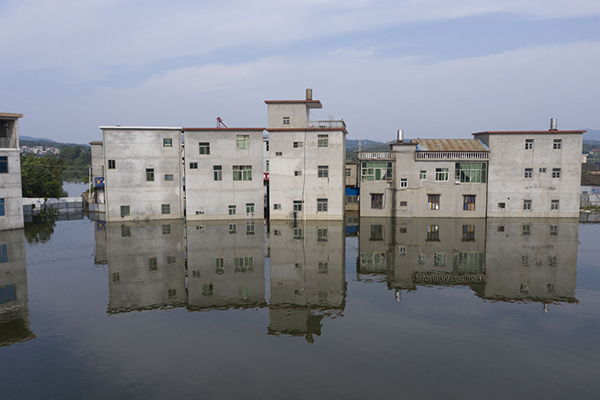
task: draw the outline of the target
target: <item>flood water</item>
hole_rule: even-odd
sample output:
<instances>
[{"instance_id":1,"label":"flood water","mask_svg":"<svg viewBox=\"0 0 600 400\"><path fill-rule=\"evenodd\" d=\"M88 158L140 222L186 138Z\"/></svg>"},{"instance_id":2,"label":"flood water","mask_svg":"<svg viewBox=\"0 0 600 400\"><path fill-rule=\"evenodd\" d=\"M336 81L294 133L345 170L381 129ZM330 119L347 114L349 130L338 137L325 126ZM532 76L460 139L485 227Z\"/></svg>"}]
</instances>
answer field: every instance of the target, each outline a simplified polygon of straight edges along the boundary
<instances>
[{"instance_id":1,"label":"flood water","mask_svg":"<svg viewBox=\"0 0 600 400\"><path fill-rule=\"evenodd\" d=\"M210 222L184 225L179 221L115 224L79 220L27 225L26 229L0 233L0 381L3 397L24 399L189 398L216 399L353 399L442 398L446 399L597 398L600 391L600 224L580 224L575 220L349 219L344 223L324 222L299 224L273 223L267 228L262 221Z\"/></svg>"}]
</instances>

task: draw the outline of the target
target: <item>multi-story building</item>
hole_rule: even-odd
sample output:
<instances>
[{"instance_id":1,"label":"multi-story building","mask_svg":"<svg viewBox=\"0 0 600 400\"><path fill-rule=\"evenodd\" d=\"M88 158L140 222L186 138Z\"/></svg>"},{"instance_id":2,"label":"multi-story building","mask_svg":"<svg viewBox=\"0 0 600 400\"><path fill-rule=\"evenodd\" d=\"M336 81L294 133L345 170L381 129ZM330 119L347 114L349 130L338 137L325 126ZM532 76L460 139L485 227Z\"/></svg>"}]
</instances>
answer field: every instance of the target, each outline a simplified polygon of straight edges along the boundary
<instances>
[{"instance_id":1,"label":"multi-story building","mask_svg":"<svg viewBox=\"0 0 600 400\"><path fill-rule=\"evenodd\" d=\"M183 128L184 143L186 214L187 220L256 218L262 220L264 211L263 172L263 128Z\"/></svg>"},{"instance_id":2,"label":"multi-story building","mask_svg":"<svg viewBox=\"0 0 600 400\"><path fill-rule=\"evenodd\" d=\"M106 205L106 221L127 221L183 218L184 214L183 199L183 188L181 128L143 127L117 127L99 127L103 130L104 168L104 193Z\"/></svg>"},{"instance_id":3,"label":"multi-story building","mask_svg":"<svg viewBox=\"0 0 600 400\"><path fill-rule=\"evenodd\" d=\"M490 131L474 133L475 137L485 142L490 149L487 217L578 217L580 204L580 194L582 135L586 131L580 130L556 130L556 119L552 119L550 131Z\"/></svg>"},{"instance_id":4,"label":"multi-story building","mask_svg":"<svg viewBox=\"0 0 600 400\"><path fill-rule=\"evenodd\" d=\"M0 230L24 228L21 176L20 154L18 126L19 118L23 118L23 114L7 113L0 113Z\"/></svg>"},{"instance_id":5,"label":"multi-story building","mask_svg":"<svg viewBox=\"0 0 600 400\"><path fill-rule=\"evenodd\" d=\"M307 219L341 220L344 216L345 185L346 127L342 120L310 121L310 110L323 108L321 102L312 98L312 89L307 89L306 100L272 100L264 101L268 106L269 153L270 219Z\"/></svg>"}]
</instances>

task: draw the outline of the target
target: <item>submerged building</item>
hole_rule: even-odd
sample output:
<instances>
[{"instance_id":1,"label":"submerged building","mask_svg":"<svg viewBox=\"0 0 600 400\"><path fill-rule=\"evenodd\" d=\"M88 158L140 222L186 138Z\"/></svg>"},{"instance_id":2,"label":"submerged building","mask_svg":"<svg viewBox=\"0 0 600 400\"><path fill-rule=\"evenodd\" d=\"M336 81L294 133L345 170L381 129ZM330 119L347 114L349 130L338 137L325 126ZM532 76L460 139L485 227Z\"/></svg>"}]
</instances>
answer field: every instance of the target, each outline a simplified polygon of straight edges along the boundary
<instances>
[{"instance_id":1,"label":"submerged building","mask_svg":"<svg viewBox=\"0 0 600 400\"><path fill-rule=\"evenodd\" d=\"M22 114L8 113L0 112L0 230L18 229L24 227L22 194L19 137L18 124Z\"/></svg>"}]
</instances>

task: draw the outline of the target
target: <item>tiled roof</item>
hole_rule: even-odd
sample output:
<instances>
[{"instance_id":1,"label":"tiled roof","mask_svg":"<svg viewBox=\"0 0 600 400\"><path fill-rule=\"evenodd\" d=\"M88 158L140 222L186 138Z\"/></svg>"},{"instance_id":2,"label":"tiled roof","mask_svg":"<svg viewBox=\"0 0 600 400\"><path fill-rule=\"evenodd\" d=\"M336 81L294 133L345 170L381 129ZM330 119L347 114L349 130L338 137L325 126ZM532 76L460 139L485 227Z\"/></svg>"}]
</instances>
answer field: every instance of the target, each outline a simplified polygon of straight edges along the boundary
<instances>
[{"instance_id":1,"label":"tiled roof","mask_svg":"<svg viewBox=\"0 0 600 400\"><path fill-rule=\"evenodd\" d=\"M417 151L449 151L472 152L489 152L489 148L484 143L477 139L417 139L418 144Z\"/></svg>"},{"instance_id":2,"label":"tiled roof","mask_svg":"<svg viewBox=\"0 0 600 400\"><path fill-rule=\"evenodd\" d=\"M545 130L543 131L486 131L473 133L474 136L478 135L489 134L572 134L585 133L587 130Z\"/></svg>"}]
</instances>

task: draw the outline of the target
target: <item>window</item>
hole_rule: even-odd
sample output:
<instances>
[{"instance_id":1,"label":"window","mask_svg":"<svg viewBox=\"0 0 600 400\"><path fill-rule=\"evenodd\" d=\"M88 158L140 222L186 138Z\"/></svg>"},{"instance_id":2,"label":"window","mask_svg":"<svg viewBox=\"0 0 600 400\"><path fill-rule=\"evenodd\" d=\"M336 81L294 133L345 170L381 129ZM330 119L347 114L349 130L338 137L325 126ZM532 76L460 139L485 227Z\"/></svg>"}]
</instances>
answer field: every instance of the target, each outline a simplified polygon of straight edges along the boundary
<instances>
[{"instance_id":1,"label":"window","mask_svg":"<svg viewBox=\"0 0 600 400\"><path fill-rule=\"evenodd\" d=\"M505 231L505 227L502 225L501 225L497 227L497 232L503 232Z\"/></svg>"},{"instance_id":2,"label":"window","mask_svg":"<svg viewBox=\"0 0 600 400\"><path fill-rule=\"evenodd\" d=\"M427 230L427 236L426 240L429 241L440 241L439 234L439 226L437 225L428 225Z\"/></svg>"},{"instance_id":3,"label":"window","mask_svg":"<svg viewBox=\"0 0 600 400\"><path fill-rule=\"evenodd\" d=\"M255 233L255 225L253 224L249 224L247 225L246 226L246 235L254 235Z\"/></svg>"},{"instance_id":4,"label":"window","mask_svg":"<svg viewBox=\"0 0 600 400\"><path fill-rule=\"evenodd\" d=\"M303 148L303 142L301 142L295 141L297 142L293 142L293 147L296 148Z\"/></svg>"},{"instance_id":5,"label":"window","mask_svg":"<svg viewBox=\"0 0 600 400\"><path fill-rule=\"evenodd\" d=\"M440 206L440 195L436 195L438 194L434 195L428 195L428 210L438 210Z\"/></svg>"},{"instance_id":6,"label":"window","mask_svg":"<svg viewBox=\"0 0 600 400\"><path fill-rule=\"evenodd\" d=\"M131 237L131 227L129 226L121 225L121 236L124 237Z\"/></svg>"},{"instance_id":7,"label":"window","mask_svg":"<svg viewBox=\"0 0 600 400\"><path fill-rule=\"evenodd\" d=\"M435 252L433 256L433 260L434 266L439 267L445 267L447 264L447 253L445 252Z\"/></svg>"},{"instance_id":8,"label":"window","mask_svg":"<svg viewBox=\"0 0 600 400\"><path fill-rule=\"evenodd\" d=\"M275 235L273 236L281 236L281 231L279 230L274 230L273 234Z\"/></svg>"},{"instance_id":9,"label":"window","mask_svg":"<svg viewBox=\"0 0 600 400\"><path fill-rule=\"evenodd\" d=\"M522 231L523 235L529 235L531 230L531 225L529 224L523 224L522 227Z\"/></svg>"},{"instance_id":10,"label":"window","mask_svg":"<svg viewBox=\"0 0 600 400\"><path fill-rule=\"evenodd\" d=\"M547 172L547 168L539 168L539 173L541 174L545 174Z\"/></svg>"},{"instance_id":11,"label":"window","mask_svg":"<svg viewBox=\"0 0 600 400\"><path fill-rule=\"evenodd\" d=\"M558 225L554 224L551 224L550 227L550 235L558 235Z\"/></svg>"},{"instance_id":12,"label":"window","mask_svg":"<svg viewBox=\"0 0 600 400\"><path fill-rule=\"evenodd\" d=\"M246 203L246 213L253 213L255 212L255 208L254 203Z\"/></svg>"},{"instance_id":13,"label":"window","mask_svg":"<svg viewBox=\"0 0 600 400\"><path fill-rule=\"evenodd\" d=\"M236 205L229 205L228 207L228 211L230 216L232 215L236 215Z\"/></svg>"},{"instance_id":14,"label":"window","mask_svg":"<svg viewBox=\"0 0 600 400\"><path fill-rule=\"evenodd\" d=\"M235 234L237 231L237 224L229 224L228 226L228 230L230 234Z\"/></svg>"},{"instance_id":15,"label":"window","mask_svg":"<svg viewBox=\"0 0 600 400\"><path fill-rule=\"evenodd\" d=\"M383 180L392 181L392 162L383 162L362 162L361 169L361 181L378 181Z\"/></svg>"},{"instance_id":16,"label":"window","mask_svg":"<svg viewBox=\"0 0 600 400\"><path fill-rule=\"evenodd\" d=\"M455 181L463 183L486 183L487 169L487 163L455 163Z\"/></svg>"},{"instance_id":17,"label":"window","mask_svg":"<svg viewBox=\"0 0 600 400\"><path fill-rule=\"evenodd\" d=\"M474 241L475 239L475 226L473 225L463 225L462 230L463 233L462 238L463 241Z\"/></svg>"},{"instance_id":18,"label":"window","mask_svg":"<svg viewBox=\"0 0 600 400\"><path fill-rule=\"evenodd\" d=\"M171 264L176 263L176 257L174 256L167 256L167 264Z\"/></svg>"},{"instance_id":19,"label":"window","mask_svg":"<svg viewBox=\"0 0 600 400\"><path fill-rule=\"evenodd\" d=\"M302 175L302 171L294 171L294 176L300 176Z\"/></svg>"},{"instance_id":20,"label":"window","mask_svg":"<svg viewBox=\"0 0 600 400\"><path fill-rule=\"evenodd\" d=\"M248 135L237 135L236 137L236 141L237 149L249 149L249 144L250 136Z\"/></svg>"},{"instance_id":21,"label":"window","mask_svg":"<svg viewBox=\"0 0 600 400\"><path fill-rule=\"evenodd\" d=\"M468 211L474 211L475 209L475 200L476 196L474 195L464 195L463 198L463 210Z\"/></svg>"},{"instance_id":22,"label":"window","mask_svg":"<svg viewBox=\"0 0 600 400\"><path fill-rule=\"evenodd\" d=\"M290 117L283 117L283 125L290 125Z\"/></svg>"},{"instance_id":23,"label":"window","mask_svg":"<svg viewBox=\"0 0 600 400\"><path fill-rule=\"evenodd\" d=\"M328 239L328 229L318 228L317 231L317 241L319 241L326 242Z\"/></svg>"},{"instance_id":24,"label":"window","mask_svg":"<svg viewBox=\"0 0 600 400\"><path fill-rule=\"evenodd\" d=\"M532 150L533 148L534 143L534 139L526 139L525 142L525 150Z\"/></svg>"},{"instance_id":25,"label":"window","mask_svg":"<svg viewBox=\"0 0 600 400\"><path fill-rule=\"evenodd\" d=\"M129 216L130 214L130 206L128 205L121 205L120 208L121 212L121 216Z\"/></svg>"},{"instance_id":26,"label":"window","mask_svg":"<svg viewBox=\"0 0 600 400\"><path fill-rule=\"evenodd\" d=\"M7 244L4 244L0 245L0 263L4 263L8 262Z\"/></svg>"},{"instance_id":27,"label":"window","mask_svg":"<svg viewBox=\"0 0 600 400\"><path fill-rule=\"evenodd\" d=\"M224 273L224 259L221 257L219 257L215 259L215 274L220 275Z\"/></svg>"},{"instance_id":28,"label":"window","mask_svg":"<svg viewBox=\"0 0 600 400\"><path fill-rule=\"evenodd\" d=\"M200 278L200 271L198 270L193 270L192 273L193 278Z\"/></svg>"},{"instance_id":29,"label":"window","mask_svg":"<svg viewBox=\"0 0 600 400\"><path fill-rule=\"evenodd\" d=\"M165 174L164 176L164 180L167 181L173 181L174 179L174 175L172 174Z\"/></svg>"},{"instance_id":30,"label":"window","mask_svg":"<svg viewBox=\"0 0 600 400\"><path fill-rule=\"evenodd\" d=\"M0 216L5 216L5 200L4 198L0 198Z\"/></svg>"},{"instance_id":31,"label":"window","mask_svg":"<svg viewBox=\"0 0 600 400\"><path fill-rule=\"evenodd\" d=\"M371 233L370 240L373 241L379 241L383 240L383 226L381 225L371 225Z\"/></svg>"},{"instance_id":32,"label":"window","mask_svg":"<svg viewBox=\"0 0 600 400\"><path fill-rule=\"evenodd\" d=\"M351 177L352 173L352 170L350 168L346 168L346 175L347 177Z\"/></svg>"},{"instance_id":33,"label":"window","mask_svg":"<svg viewBox=\"0 0 600 400\"><path fill-rule=\"evenodd\" d=\"M302 239L303 235L303 231L302 228L295 228L294 227L293 232L294 239Z\"/></svg>"},{"instance_id":34,"label":"window","mask_svg":"<svg viewBox=\"0 0 600 400\"><path fill-rule=\"evenodd\" d=\"M157 257L153 257L149 258L149 270L151 271L155 271L158 269L157 262Z\"/></svg>"},{"instance_id":35,"label":"window","mask_svg":"<svg viewBox=\"0 0 600 400\"><path fill-rule=\"evenodd\" d=\"M211 283L207 283L202 285L202 295L205 296L212 296L213 294L213 284Z\"/></svg>"},{"instance_id":36,"label":"window","mask_svg":"<svg viewBox=\"0 0 600 400\"><path fill-rule=\"evenodd\" d=\"M318 265L318 273L321 274L328 274L328 262L319 262Z\"/></svg>"},{"instance_id":37,"label":"window","mask_svg":"<svg viewBox=\"0 0 600 400\"><path fill-rule=\"evenodd\" d=\"M532 202L532 200L524 200L523 203L523 210L531 210Z\"/></svg>"},{"instance_id":38,"label":"window","mask_svg":"<svg viewBox=\"0 0 600 400\"><path fill-rule=\"evenodd\" d=\"M113 282L115 283L119 283L120 281L120 273L118 272L114 273L113 274Z\"/></svg>"},{"instance_id":39,"label":"window","mask_svg":"<svg viewBox=\"0 0 600 400\"><path fill-rule=\"evenodd\" d=\"M275 155L278 156L282 156L282 152L276 152Z\"/></svg>"},{"instance_id":40,"label":"window","mask_svg":"<svg viewBox=\"0 0 600 400\"><path fill-rule=\"evenodd\" d=\"M318 147L328 147L328 134L319 134L318 137Z\"/></svg>"},{"instance_id":41,"label":"window","mask_svg":"<svg viewBox=\"0 0 600 400\"><path fill-rule=\"evenodd\" d=\"M426 180L427 176L427 171L425 170L421 170L420 173L420 180Z\"/></svg>"},{"instance_id":42,"label":"window","mask_svg":"<svg viewBox=\"0 0 600 400\"><path fill-rule=\"evenodd\" d=\"M407 201L400 201L400 207L407 207Z\"/></svg>"},{"instance_id":43,"label":"window","mask_svg":"<svg viewBox=\"0 0 600 400\"><path fill-rule=\"evenodd\" d=\"M164 214L170 214L170 204L162 204L161 207L161 213Z\"/></svg>"},{"instance_id":44,"label":"window","mask_svg":"<svg viewBox=\"0 0 600 400\"><path fill-rule=\"evenodd\" d=\"M116 160L108 160L108 169L116 169Z\"/></svg>"},{"instance_id":45,"label":"window","mask_svg":"<svg viewBox=\"0 0 600 400\"><path fill-rule=\"evenodd\" d=\"M383 199L383 194L371 194L371 209L382 209Z\"/></svg>"},{"instance_id":46,"label":"window","mask_svg":"<svg viewBox=\"0 0 600 400\"><path fill-rule=\"evenodd\" d=\"M327 178L328 176L328 166L318 166L318 177L322 177Z\"/></svg>"},{"instance_id":47,"label":"window","mask_svg":"<svg viewBox=\"0 0 600 400\"><path fill-rule=\"evenodd\" d=\"M300 200L294 200L293 203L293 210L296 212L302 212L302 201Z\"/></svg>"},{"instance_id":48,"label":"window","mask_svg":"<svg viewBox=\"0 0 600 400\"><path fill-rule=\"evenodd\" d=\"M198 163L196 162L190 162L189 164L189 168L192 169L198 169Z\"/></svg>"},{"instance_id":49,"label":"window","mask_svg":"<svg viewBox=\"0 0 600 400\"><path fill-rule=\"evenodd\" d=\"M551 205L550 209L553 210L559 210L559 200L551 200Z\"/></svg>"},{"instance_id":50,"label":"window","mask_svg":"<svg viewBox=\"0 0 600 400\"><path fill-rule=\"evenodd\" d=\"M435 181L439 181L437 182L444 181L448 181L449 179L449 177L448 168L436 168Z\"/></svg>"},{"instance_id":51,"label":"window","mask_svg":"<svg viewBox=\"0 0 600 400\"><path fill-rule=\"evenodd\" d=\"M244 257L235 257L234 260L234 267L235 265L234 272L237 273L252 273L253 271L253 258L251 255L250 257L246 256Z\"/></svg>"},{"instance_id":52,"label":"window","mask_svg":"<svg viewBox=\"0 0 600 400\"><path fill-rule=\"evenodd\" d=\"M505 209L505 203L503 202L499 202L498 204L498 208L501 209Z\"/></svg>"},{"instance_id":53,"label":"window","mask_svg":"<svg viewBox=\"0 0 600 400\"><path fill-rule=\"evenodd\" d=\"M356 195L347 195L346 198L346 204L358 204L358 196Z\"/></svg>"},{"instance_id":54,"label":"window","mask_svg":"<svg viewBox=\"0 0 600 400\"><path fill-rule=\"evenodd\" d=\"M205 214L204 210L197 210L196 213L196 215L203 215Z\"/></svg>"},{"instance_id":55,"label":"window","mask_svg":"<svg viewBox=\"0 0 600 400\"><path fill-rule=\"evenodd\" d=\"M399 246L399 255L402 256L406 255L407 254L407 250L406 246Z\"/></svg>"},{"instance_id":56,"label":"window","mask_svg":"<svg viewBox=\"0 0 600 400\"><path fill-rule=\"evenodd\" d=\"M317 201L317 212L327 212L328 210L328 199L320 198L318 198Z\"/></svg>"},{"instance_id":57,"label":"window","mask_svg":"<svg viewBox=\"0 0 600 400\"><path fill-rule=\"evenodd\" d=\"M218 165L214 165L216 166L213 166L213 175L214 181L222 181L222 166Z\"/></svg>"},{"instance_id":58,"label":"window","mask_svg":"<svg viewBox=\"0 0 600 400\"><path fill-rule=\"evenodd\" d=\"M525 168L524 178L527 179L531 179L532 177L533 169L531 168Z\"/></svg>"},{"instance_id":59,"label":"window","mask_svg":"<svg viewBox=\"0 0 600 400\"><path fill-rule=\"evenodd\" d=\"M154 181L154 169L152 168L147 168L146 171L146 181Z\"/></svg>"},{"instance_id":60,"label":"window","mask_svg":"<svg viewBox=\"0 0 600 400\"><path fill-rule=\"evenodd\" d=\"M171 234L171 225L169 224L165 224L167 225L162 225L162 235Z\"/></svg>"},{"instance_id":61,"label":"window","mask_svg":"<svg viewBox=\"0 0 600 400\"><path fill-rule=\"evenodd\" d=\"M250 165L248 166L233 166L233 180L236 181L251 181L252 179L252 166Z\"/></svg>"},{"instance_id":62,"label":"window","mask_svg":"<svg viewBox=\"0 0 600 400\"><path fill-rule=\"evenodd\" d=\"M269 172L269 160L266 160L266 172Z\"/></svg>"},{"instance_id":63,"label":"window","mask_svg":"<svg viewBox=\"0 0 600 400\"><path fill-rule=\"evenodd\" d=\"M4 156L0 157L0 173L8 173L8 158L7 156Z\"/></svg>"},{"instance_id":64,"label":"window","mask_svg":"<svg viewBox=\"0 0 600 400\"><path fill-rule=\"evenodd\" d=\"M170 138L164 138L163 141L163 146L166 147L172 147L172 139Z\"/></svg>"},{"instance_id":65,"label":"window","mask_svg":"<svg viewBox=\"0 0 600 400\"><path fill-rule=\"evenodd\" d=\"M552 171L552 178L560 178L561 176L561 169L559 168L553 168Z\"/></svg>"},{"instance_id":66,"label":"window","mask_svg":"<svg viewBox=\"0 0 600 400\"><path fill-rule=\"evenodd\" d=\"M562 139L554 139L553 144L553 149L556 150L561 149L562 147Z\"/></svg>"},{"instance_id":67,"label":"window","mask_svg":"<svg viewBox=\"0 0 600 400\"><path fill-rule=\"evenodd\" d=\"M210 155L210 143L208 142L199 142L199 154L202 155Z\"/></svg>"}]
</instances>

